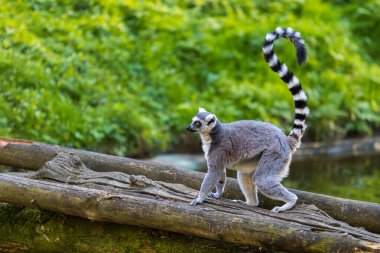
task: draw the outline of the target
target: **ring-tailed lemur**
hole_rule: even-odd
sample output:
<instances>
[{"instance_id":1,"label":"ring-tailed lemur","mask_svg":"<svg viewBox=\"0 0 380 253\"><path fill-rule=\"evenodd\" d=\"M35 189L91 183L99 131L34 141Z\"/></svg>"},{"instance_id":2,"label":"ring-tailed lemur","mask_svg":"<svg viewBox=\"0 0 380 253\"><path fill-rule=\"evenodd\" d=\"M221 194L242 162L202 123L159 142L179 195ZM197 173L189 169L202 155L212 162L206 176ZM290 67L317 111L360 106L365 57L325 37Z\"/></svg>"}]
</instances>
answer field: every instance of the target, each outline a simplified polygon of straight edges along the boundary
<instances>
[{"instance_id":1,"label":"ring-tailed lemur","mask_svg":"<svg viewBox=\"0 0 380 253\"><path fill-rule=\"evenodd\" d=\"M221 123L215 115L201 108L187 128L190 132L199 132L202 142L202 147L206 157L208 170L202 183L198 197L192 201L191 205L202 203L207 196L220 198L224 190L226 179L226 168L237 170L237 178L241 189L245 197L247 205L258 206L257 189L265 195L273 199L284 201L284 205L273 208L271 212L279 212L291 209L298 199L296 195L286 189L280 182L287 176L292 155L300 145L303 134L306 128L305 119L309 112L306 101L307 97L298 79L290 72L285 64L279 61L273 50L273 42L280 38L287 38L295 45L299 65L306 60L306 49L300 33L288 28L278 28L273 32L267 34L262 49L266 60L273 71L278 73L280 77L287 85L293 96L295 107L295 117L293 126L290 133L287 137L282 130L271 124L252 120L246 120L229 123ZM216 185L216 193L211 192Z\"/></svg>"}]
</instances>

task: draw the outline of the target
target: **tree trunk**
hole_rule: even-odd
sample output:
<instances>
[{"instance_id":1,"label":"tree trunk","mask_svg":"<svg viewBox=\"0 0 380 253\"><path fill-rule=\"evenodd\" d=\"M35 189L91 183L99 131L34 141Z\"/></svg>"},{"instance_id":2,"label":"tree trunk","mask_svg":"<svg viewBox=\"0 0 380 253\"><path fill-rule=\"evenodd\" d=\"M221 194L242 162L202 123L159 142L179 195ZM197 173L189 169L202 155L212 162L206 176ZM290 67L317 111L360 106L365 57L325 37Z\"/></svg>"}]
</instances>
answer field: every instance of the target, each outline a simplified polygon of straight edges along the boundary
<instances>
[{"instance_id":1,"label":"tree trunk","mask_svg":"<svg viewBox=\"0 0 380 253\"><path fill-rule=\"evenodd\" d=\"M335 220L322 211L312 205L300 205L285 213L272 213L265 209L250 207L227 200L212 200L196 207L188 205L190 201L198 192L182 185L150 180L144 176L137 176L116 172L96 172L89 169L84 165L78 156L73 153L58 153L52 160L47 162L39 171L30 173L13 173L0 175L0 201L45 209L85 218L94 221L134 225L193 235L209 239L273 250L279 250L291 252L307 251L316 252L351 252L357 250L372 252L380 248L380 236L369 232L361 228L354 228L343 222Z\"/></svg>"},{"instance_id":2,"label":"tree trunk","mask_svg":"<svg viewBox=\"0 0 380 253\"><path fill-rule=\"evenodd\" d=\"M72 152L78 155L87 167L96 171L117 171L135 175L143 175L153 180L182 184L193 189L199 189L205 173L186 170L178 167L149 162L86 151L78 150L35 142L20 140L0 138L0 164L27 169L36 170L43 166L45 162L49 161L57 152ZM353 226L362 227L372 232L380 233L380 205L373 203L349 200L313 193L295 190L291 190L299 197L298 204L313 204L335 219L343 221ZM243 198L236 179L228 178L226 186L225 198L239 199ZM260 207L271 208L278 203L260 194Z\"/></svg>"},{"instance_id":3,"label":"tree trunk","mask_svg":"<svg viewBox=\"0 0 380 253\"><path fill-rule=\"evenodd\" d=\"M126 252L178 252L201 253L230 253L267 252L260 249L212 240L160 230L150 229L134 226L103 222L94 222L81 218L35 208L23 207L2 203L0 203L0 252L26 252L30 253L51 252L113 253Z\"/></svg>"}]
</instances>

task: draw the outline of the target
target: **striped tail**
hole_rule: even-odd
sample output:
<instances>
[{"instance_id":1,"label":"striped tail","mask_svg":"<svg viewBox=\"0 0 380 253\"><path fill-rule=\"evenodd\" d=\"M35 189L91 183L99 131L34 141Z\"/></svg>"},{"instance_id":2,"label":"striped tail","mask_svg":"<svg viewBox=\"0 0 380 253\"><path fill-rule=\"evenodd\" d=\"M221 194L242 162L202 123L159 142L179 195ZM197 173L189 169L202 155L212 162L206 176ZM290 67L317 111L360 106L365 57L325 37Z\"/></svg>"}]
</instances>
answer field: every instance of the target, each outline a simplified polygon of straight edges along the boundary
<instances>
[{"instance_id":1,"label":"striped tail","mask_svg":"<svg viewBox=\"0 0 380 253\"><path fill-rule=\"evenodd\" d=\"M293 43L296 48L297 58L300 65L306 60L306 54L307 56L305 45L300 33L295 31L291 28L283 28L279 27L273 32L267 34L262 49L266 60L273 71L278 73L280 77L287 85L290 92L292 93L295 106L295 117L293 126L288 138L289 144L293 152L300 146L302 137L307 126L305 122L306 118L309 113L309 109L307 106L307 98L306 94L302 89L301 83L293 73L289 71L285 63L280 62L273 50L273 45L274 41L280 38L287 38Z\"/></svg>"}]
</instances>

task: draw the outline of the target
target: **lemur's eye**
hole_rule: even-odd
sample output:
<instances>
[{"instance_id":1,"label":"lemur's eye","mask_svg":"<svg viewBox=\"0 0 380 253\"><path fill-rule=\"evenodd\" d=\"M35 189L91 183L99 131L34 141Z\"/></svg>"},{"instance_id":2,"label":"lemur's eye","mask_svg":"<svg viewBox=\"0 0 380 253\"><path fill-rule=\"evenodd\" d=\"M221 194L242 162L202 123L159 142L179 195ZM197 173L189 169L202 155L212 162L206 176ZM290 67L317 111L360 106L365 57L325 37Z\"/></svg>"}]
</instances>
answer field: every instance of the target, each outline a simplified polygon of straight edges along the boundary
<instances>
[{"instance_id":1,"label":"lemur's eye","mask_svg":"<svg viewBox=\"0 0 380 253\"><path fill-rule=\"evenodd\" d=\"M199 121L195 121L194 124L196 127L201 127L201 122Z\"/></svg>"}]
</instances>

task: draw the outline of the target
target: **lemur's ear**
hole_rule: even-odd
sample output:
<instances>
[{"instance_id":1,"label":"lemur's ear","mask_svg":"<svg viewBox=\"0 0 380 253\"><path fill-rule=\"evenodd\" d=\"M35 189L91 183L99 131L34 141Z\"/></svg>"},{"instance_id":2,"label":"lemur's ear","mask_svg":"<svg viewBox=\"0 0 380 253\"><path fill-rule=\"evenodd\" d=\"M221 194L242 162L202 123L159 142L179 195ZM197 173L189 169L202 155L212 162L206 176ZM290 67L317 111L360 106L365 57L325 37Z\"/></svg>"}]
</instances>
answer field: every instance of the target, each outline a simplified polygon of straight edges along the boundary
<instances>
[{"instance_id":1,"label":"lemur's ear","mask_svg":"<svg viewBox=\"0 0 380 253\"><path fill-rule=\"evenodd\" d=\"M214 114L211 114L209 115L205 118L205 120L207 123L207 125L209 125L213 123L214 121L215 123L216 117Z\"/></svg>"},{"instance_id":2,"label":"lemur's ear","mask_svg":"<svg viewBox=\"0 0 380 253\"><path fill-rule=\"evenodd\" d=\"M199 113L204 112L208 112L203 108L199 108L199 112L198 110Z\"/></svg>"}]
</instances>

